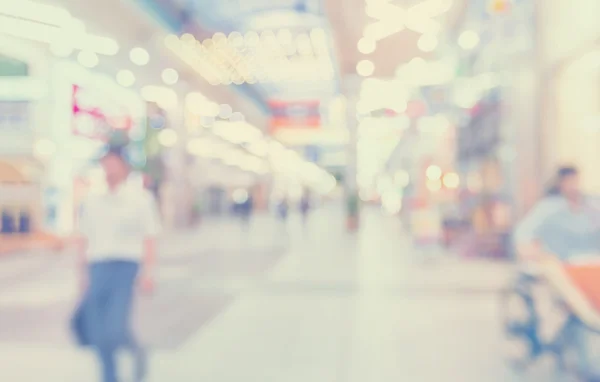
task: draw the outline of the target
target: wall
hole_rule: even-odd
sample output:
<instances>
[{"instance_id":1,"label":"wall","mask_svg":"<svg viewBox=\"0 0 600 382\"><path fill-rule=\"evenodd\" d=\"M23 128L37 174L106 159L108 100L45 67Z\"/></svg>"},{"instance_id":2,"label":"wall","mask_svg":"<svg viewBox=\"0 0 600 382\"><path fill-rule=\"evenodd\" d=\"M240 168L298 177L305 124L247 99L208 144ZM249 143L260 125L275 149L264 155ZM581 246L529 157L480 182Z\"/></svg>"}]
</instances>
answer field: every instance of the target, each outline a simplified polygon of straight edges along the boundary
<instances>
[{"instance_id":1,"label":"wall","mask_svg":"<svg viewBox=\"0 0 600 382\"><path fill-rule=\"evenodd\" d=\"M554 158L556 163L576 164L582 171L583 177L583 187L586 192L600 194L600 178L598 174L598 164L600 164L600 125L591 118L600 117L600 47L598 47L596 62L591 62L584 58L579 58L568 65L557 76L555 89L556 103L556 133L555 137L556 147Z\"/></svg>"},{"instance_id":2,"label":"wall","mask_svg":"<svg viewBox=\"0 0 600 382\"><path fill-rule=\"evenodd\" d=\"M540 59L550 67L560 61L573 56L576 52L598 40L600 36L600 24L598 20L600 13L600 1L596 0L538 0L538 21L543 37L540 41Z\"/></svg>"},{"instance_id":3,"label":"wall","mask_svg":"<svg viewBox=\"0 0 600 382\"><path fill-rule=\"evenodd\" d=\"M600 113L600 25L597 20L600 13L600 0L538 0L539 45L537 71L538 75L539 105L538 113L540 130L538 137L541 144L540 170L546 179L551 175L559 164L576 164L583 170L583 187L587 192L600 193L600 179L595 168L599 162L600 137L598 132L583 127L583 120ZM597 58L583 57L595 51L599 52Z\"/></svg>"}]
</instances>

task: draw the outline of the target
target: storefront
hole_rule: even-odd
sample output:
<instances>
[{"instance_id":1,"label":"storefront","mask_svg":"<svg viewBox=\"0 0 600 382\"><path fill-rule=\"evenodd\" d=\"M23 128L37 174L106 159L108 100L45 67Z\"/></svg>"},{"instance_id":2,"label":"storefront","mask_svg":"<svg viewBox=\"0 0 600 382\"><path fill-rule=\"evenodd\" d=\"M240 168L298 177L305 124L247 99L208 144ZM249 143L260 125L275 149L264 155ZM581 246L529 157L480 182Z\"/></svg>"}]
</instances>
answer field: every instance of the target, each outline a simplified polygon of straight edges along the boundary
<instances>
[{"instance_id":1,"label":"storefront","mask_svg":"<svg viewBox=\"0 0 600 382\"><path fill-rule=\"evenodd\" d=\"M27 234L41 229L42 201L40 183L43 166L34 156L34 145L39 136L40 122L43 118L47 85L43 74L46 61L35 51L10 39L1 38L0 43L0 212L2 217L0 221L0 232L4 235L10 235Z\"/></svg>"},{"instance_id":2,"label":"storefront","mask_svg":"<svg viewBox=\"0 0 600 382\"><path fill-rule=\"evenodd\" d=\"M505 257L508 252L508 240L511 227L512 196L507 190L506 184L509 182L502 159L502 152L506 146L502 133L502 107L498 92L490 94L471 110L471 115L466 125L459 129L457 162L463 181L461 187L460 206L461 214L470 228L478 255L497 257Z\"/></svg>"}]
</instances>

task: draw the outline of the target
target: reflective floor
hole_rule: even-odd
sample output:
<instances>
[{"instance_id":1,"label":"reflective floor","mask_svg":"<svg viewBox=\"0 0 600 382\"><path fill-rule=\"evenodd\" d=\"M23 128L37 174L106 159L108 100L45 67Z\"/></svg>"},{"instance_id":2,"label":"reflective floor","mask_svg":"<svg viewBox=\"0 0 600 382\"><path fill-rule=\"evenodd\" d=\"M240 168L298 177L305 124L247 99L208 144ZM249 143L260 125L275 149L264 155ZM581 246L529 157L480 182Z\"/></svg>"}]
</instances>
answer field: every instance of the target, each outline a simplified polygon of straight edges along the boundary
<instances>
[{"instance_id":1,"label":"reflective floor","mask_svg":"<svg viewBox=\"0 0 600 382\"><path fill-rule=\"evenodd\" d=\"M268 217L257 217L247 232L234 220L207 221L196 231L168 235L163 244L160 271L160 287L155 295L140 297L137 321L142 337L153 349L152 381L271 382L303 382L456 381L465 382L548 381L548 371L543 369L522 378L511 374L500 357L502 338L499 324L498 293L510 277L510 268L502 264L460 261L441 250L415 250L396 219L382 216L376 211L365 212L362 231L354 236L344 232L341 213L333 208L315 212L305 227L296 219L291 219L286 229ZM94 356L73 347L66 329L68 317L78 297L72 261L68 257L24 255L0 259L0 366L0 381L95 381Z\"/></svg>"}]
</instances>

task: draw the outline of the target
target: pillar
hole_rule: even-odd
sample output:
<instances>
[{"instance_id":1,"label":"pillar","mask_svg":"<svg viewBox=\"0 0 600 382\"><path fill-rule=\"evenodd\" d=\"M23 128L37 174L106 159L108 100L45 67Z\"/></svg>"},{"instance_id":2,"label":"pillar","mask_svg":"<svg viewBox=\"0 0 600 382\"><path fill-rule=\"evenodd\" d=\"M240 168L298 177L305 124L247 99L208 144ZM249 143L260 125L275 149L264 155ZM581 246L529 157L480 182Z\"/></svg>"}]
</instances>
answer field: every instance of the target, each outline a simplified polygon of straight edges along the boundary
<instances>
[{"instance_id":1,"label":"pillar","mask_svg":"<svg viewBox=\"0 0 600 382\"><path fill-rule=\"evenodd\" d=\"M347 75L344 79L343 88L343 92L346 99L346 119L345 123L348 131L347 158L347 165L344 179L345 185L346 219L347 227L349 231L354 231L359 228L360 214L360 201L357 181L358 161L357 149L358 137L358 122L356 108L360 91L360 86L362 82L361 78L355 75Z\"/></svg>"},{"instance_id":2,"label":"pillar","mask_svg":"<svg viewBox=\"0 0 600 382\"><path fill-rule=\"evenodd\" d=\"M171 129L177 133L177 140L174 146L164 149L166 173L166 180L161 191L161 195L164 224L166 228L171 229L182 228L188 226L191 221L192 209L191 186L188 177L188 161L186 148L188 139L188 133L184 121L184 104L180 96L178 102L173 104L166 108L167 116L167 128Z\"/></svg>"}]
</instances>

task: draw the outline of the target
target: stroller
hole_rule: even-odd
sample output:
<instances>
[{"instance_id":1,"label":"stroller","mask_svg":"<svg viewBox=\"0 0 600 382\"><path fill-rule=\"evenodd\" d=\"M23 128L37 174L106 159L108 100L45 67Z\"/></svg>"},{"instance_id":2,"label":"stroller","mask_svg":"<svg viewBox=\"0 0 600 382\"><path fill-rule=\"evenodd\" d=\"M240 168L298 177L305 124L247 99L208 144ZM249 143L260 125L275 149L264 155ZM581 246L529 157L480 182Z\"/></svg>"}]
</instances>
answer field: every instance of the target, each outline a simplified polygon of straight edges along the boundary
<instances>
[{"instance_id":1,"label":"stroller","mask_svg":"<svg viewBox=\"0 0 600 382\"><path fill-rule=\"evenodd\" d=\"M512 345L512 350L518 349L506 358L515 370L524 371L534 364L541 356L549 354L553 356L559 372L572 377L579 382L598 381L582 374L578 367L576 343L572 333L579 326L585 327L592 333L600 333L600 258L579 261L575 263L564 263L553 259L544 261L534 273L519 273L517 279L511 288L503 293L501 303L505 339ZM543 337L540 328L545 321L552 318L540 316L537 306L536 292L543 288L552 296L551 303L562 312L564 317L550 336Z\"/></svg>"}]
</instances>

